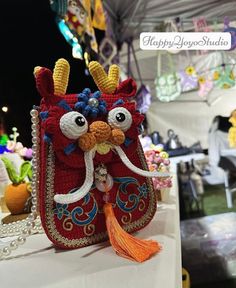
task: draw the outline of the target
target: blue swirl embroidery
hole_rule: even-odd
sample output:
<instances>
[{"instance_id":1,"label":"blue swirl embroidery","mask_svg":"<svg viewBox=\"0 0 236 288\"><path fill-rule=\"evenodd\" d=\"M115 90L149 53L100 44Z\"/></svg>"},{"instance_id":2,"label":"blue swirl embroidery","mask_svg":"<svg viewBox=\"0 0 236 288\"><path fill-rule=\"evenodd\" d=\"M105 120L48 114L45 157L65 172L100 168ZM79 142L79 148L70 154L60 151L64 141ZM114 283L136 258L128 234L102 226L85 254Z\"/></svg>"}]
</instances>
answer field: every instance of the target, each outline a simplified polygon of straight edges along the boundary
<instances>
[{"instance_id":1,"label":"blue swirl embroidery","mask_svg":"<svg viewBox=\"0 0 236 288\"><path fill-rule=\"evenodd\" d=\"M139 204L141 199L143 198L147 199L148 195L148 188L146 183L141 184L135 178L129 177L115 177L114 182L119 184L117 193L116 198L116 203L119 208L123 211L128 213L133 211L137 208ZM56 208L53 210L58 219L60 220L64 217L70 217L73 224L80 226L88 225L93 221L96 216L98 212L98 206L96 201L94 197L90 192L84 198L81 206L77 206L71 211L68 210L68 204L62 204L56 203ZM136 186L139 193L137 194L133 193L128 195L127 187L132 184ZM91 210L87 212L84 211L84 206L88 205L93 200L93 206ZM121 198L122 194L127 196L127 201L123 201ZM95 184L91 188L92 191L95 187ZM73 194L73 190L69 192Z\"/></svg>"},{"instance_id":2,"label":"blue swirl embroidery","mask_svg":"<svg viewBox=\"0 0 236 288\"><path fill-rule=\"evenodd\" d=\"M60 220L64 217L62 216L67 216L67 218L70 214L71 213L67 210L68 206L67 204L62 204L56 203L56 208L54 210L54 214L56 214L58 219Z\"/></svg>"},{"instance_id":3,"label":"blue swirl embroidery","mask_svg":"<svg viewBox=\"0 0 236 288\"><path fill-rule=\"evenodd\" d=\"M83 226L87 225L91 223L95 217L98 211L98 208L97 203L93 196L89 193L84 197L84 200L81 206L79 206L75 207L72 211L67 210L68 206L67 204L62 204L56 203L56 207L54 210L54 214L58 216L56 217L60 220L62 220L63 216L70 217L73 224L75 224L79 226ZM91 202L92 201L94 201L92 209L88 212L84 212L84 210L83 206L85 206ZM83 220L78 219L81 216L83 216ZM86 220L85 218L84 216L86 216Z\"/></svg>"},{"instance_id":4,"label":"blue swirl embroidery","mask_svg":"<svg viewBox=\"0 0 236 288\"><path fill-rule=\"evenodd\" d=\"M77 225L82 226L90 224L95 217L97 213L97 205L95 201L93 207L89 212L84 213L84 212L83 208L79 207L74 208L71 213L72 221L73 223ZM79 218L77 217L84 215L88 216L87 219L83 220L79 220Z\"/></svg>"},{"instance_id":5,"label":"blue swirl embroidery","mask_svg":"<svg viewBox=\"0 0 236 288\"><path fill-rule=\"evenodd\" d=\"M146 183L142 184L144 185L138 187L139 195L140 198L144 198L147 199L148 193L148 188Z\"/></svg>"},{"instance_id":6,"label":"blue swirl embroidery","mask_svg":"<svg viewBox=\"0 0 236 288\"><path fill-rule=\"evenodd\" d=\"M141 198L147 198L148 193L148 189L146 183L143 183L141 186L137 180L137 179L130 177L116 177L113 182L120 183L116 197L116 203L117 205L122 211L127 212L131 212L135 210L138 206ZM134 184L136 185L139 192L139 194L132 194L128 195L128 201L123 201L120 196L121 196L120 193L122 193L126 195L128 194L127 188L129 184Z\"/></svg>"}]
</instances>

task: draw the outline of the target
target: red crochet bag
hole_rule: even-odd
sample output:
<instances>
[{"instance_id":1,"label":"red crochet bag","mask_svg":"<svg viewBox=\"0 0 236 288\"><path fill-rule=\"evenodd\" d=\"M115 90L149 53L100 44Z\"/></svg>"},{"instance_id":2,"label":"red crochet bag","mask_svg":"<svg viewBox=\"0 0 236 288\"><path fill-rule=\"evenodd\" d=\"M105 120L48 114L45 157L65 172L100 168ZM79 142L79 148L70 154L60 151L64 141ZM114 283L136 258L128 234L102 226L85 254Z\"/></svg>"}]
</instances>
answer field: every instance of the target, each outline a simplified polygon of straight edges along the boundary
<instances>
[{"instance_id":1,"label":"red crochet bag","mask_svg":"<svg viewBox=\"0 0 236 288\"><path fill-rule=\"evenodd\" d=\"M80 93L76 94L65 95L69 76L69 63L64 59L59 59L56 63L53 74L48 68L35 67L36 86L42 98L39 109L40 145L39 205L42 224L48 237L56 246L67 249L83 247L109 239L115 251L121 256L141 262L145 260L160 250L160 246L157 242L150 240L138 240L128 233L140 230L150 222L156 212L156 199L153 189L151 176L169 176L162 173L148 171L143 152L138 138L140 125L144 117L135 109L135 103L128 100L136 94L136 84L131 78L119 83L119 68L115 65L111 65L108 76L98 62L90 62L89 69L100 91L92 92L87 88Z\"/></svg>"}]
</instances>

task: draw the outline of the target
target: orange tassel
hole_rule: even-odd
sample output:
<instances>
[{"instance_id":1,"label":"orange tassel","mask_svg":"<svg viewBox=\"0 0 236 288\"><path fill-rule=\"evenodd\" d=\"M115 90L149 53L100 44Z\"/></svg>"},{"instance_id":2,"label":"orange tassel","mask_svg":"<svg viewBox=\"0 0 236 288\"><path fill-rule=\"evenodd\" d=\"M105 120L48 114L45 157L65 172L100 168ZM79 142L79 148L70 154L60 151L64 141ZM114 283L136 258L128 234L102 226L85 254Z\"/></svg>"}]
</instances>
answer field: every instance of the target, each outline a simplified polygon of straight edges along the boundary
<instances>
[{"instance_id":1,"label":"orange tassel","mask_svg":"<svg viewBox=\"0 0 236 288\"><path fill-rule=\"evenodd\" d=\"M151 240L142 240L138 239L124 231L118 222L115 216L113 208L111 203L106 203L103 208L106 220L106 225L110 242L113 248L118 255L138 262L142 262L148 259L153 255L157 253L161 250L161 246L158 242Z\"/></svg>"}]
</instances>

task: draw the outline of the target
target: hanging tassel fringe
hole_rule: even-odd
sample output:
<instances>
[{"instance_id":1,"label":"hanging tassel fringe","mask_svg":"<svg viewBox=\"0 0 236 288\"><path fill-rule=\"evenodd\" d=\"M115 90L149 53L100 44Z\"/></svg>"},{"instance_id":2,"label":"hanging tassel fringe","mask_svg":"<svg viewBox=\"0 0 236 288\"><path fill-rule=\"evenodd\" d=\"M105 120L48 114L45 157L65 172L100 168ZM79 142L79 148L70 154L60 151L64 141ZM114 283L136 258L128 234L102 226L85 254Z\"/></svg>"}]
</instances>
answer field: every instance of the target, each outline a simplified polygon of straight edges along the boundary
<instances>
[{"instance_id":1,"label":"hanging tassel fringe","mask_svg":"<svg viewBox=\"0 0 236 288\"><path fill-rule=\"evenodd\" d=\"M129 234L125 231L123 229L118 222L115 216L113 208L111 203L106 203L103 208L106 220L106 225L110 242L113 248L118 255L131 260L139 262L143 262L161 250L161 246L158 242L151 240L143 240L137 239L133 236Z\"/></svg>"}]
</instances>

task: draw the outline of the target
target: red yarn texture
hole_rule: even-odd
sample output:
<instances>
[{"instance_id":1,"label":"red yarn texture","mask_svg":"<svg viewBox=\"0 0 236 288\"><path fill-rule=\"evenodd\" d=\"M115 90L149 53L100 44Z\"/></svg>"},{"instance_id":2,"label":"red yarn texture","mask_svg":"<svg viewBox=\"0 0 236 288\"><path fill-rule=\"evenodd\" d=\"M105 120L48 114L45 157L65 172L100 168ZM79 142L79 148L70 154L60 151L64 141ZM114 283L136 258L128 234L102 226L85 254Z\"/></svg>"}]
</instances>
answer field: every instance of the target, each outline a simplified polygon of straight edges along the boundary
<instances>
[{"instance_id":1,"label":"red yarn texture","mask_svg":"<svg viewBox=\"0 0 236 288\"><path fill-rule=\"evenodd\" d=\"M53 219L56 229L62 237L70 239L79 239L85 237L92 237L102 232L106 232L105 220L103 210L104 201L103 198L104 194L95 188L91 189L89 202L84 198L77 202L69 205L65 208L65 214L58 214L59 209L54 200L52 209L49 214L45 211L49 201L46 192L46 169L48 144L44 142L43 138L45 133L51 137L53 150L55 155L55 169L53 195L58 194L66 194L73 189L79 187L83 184L85 177L84 153L77 145L75 150L67 156L63 149L73 143L78 143L65 137L62 133L59 126L59 121L62 115L68 112L56 104L63 99L74 111L74 105L78 100L76 94L65 95L64 97L54 96L50 70L44 68L42 72L40 71L36 81L37 88L42 97L40 108L40 112L48 111L48 118L40 121L40 133L41 137L40 158L40 187L39 191L40 213L43 226L48 236L54 244L62 248L68 248L54 236L48 221L50 213L54 213ZM129 232L137 231L147 225L151 220L155 212L156 203L151 203L152 186L147 184L147 179L134 173L125 166L115 152L110 151L107 155L101 155L97 153L94 159L94 168L102 162L106 165L109 174L114 178L115 182L112 189L109 193L110 197L109 202L114 204L114 212L120 225L124 226L128 223L134 223L146 215L146 219L142 225L135 225ZM138 137L138 127L143 120L143 116L136 110L134 103L127 101L129 97L133 97L136 92L136 84L132 79L128 79L122 82L113 95L102 95L101 99L106 101L108 105L108 111L114 108L112 105L119 99L123 99L125 103L119 106L124 107L131 112L133 122L129 130L125 132L125 136L132 142L126 147L124 144L120 146L134 165L140 168L145 169L137 152L139 142ZM80 225L73 223L72 228L67 225L71 221L68 216L68 213L73 214L75 219L81 222L85 223L89 214L96 205L96 214L91 222L87 225ZM137 181L138 185L133 183L127 185L125 193L121 191L121 183L116 182L116 178L129 177ZM92 120L88 118L88 123L99 120L107 122L107 115ZM91 244L91 243L76 245L70 248L76 248ZM120 208L118 201L121 201L125 207L125 211ZM82 212L71 212L77 207L82 208ZM90 236L91 231L88 225L96 227ZM144 188L144 194L141 193L140 186ZM147 190L145 190L145 185L147 185ZM156 200L152 197L152 202ZM136 209L130 209L136 206ZM151 206L155 208L150 209Z\"/></svg>"}]
</instances>

